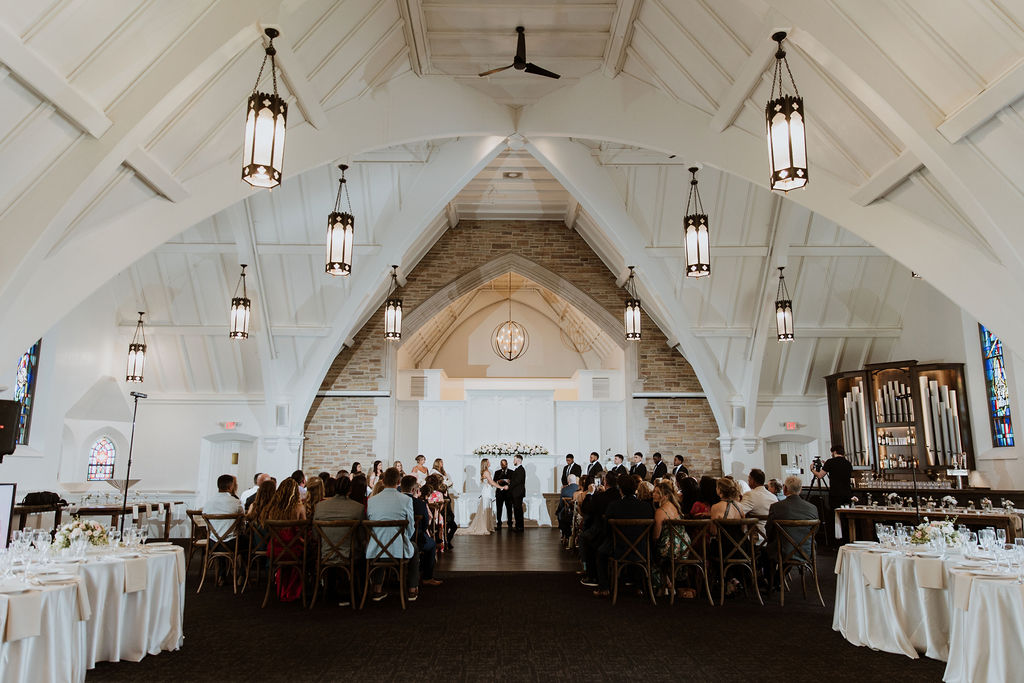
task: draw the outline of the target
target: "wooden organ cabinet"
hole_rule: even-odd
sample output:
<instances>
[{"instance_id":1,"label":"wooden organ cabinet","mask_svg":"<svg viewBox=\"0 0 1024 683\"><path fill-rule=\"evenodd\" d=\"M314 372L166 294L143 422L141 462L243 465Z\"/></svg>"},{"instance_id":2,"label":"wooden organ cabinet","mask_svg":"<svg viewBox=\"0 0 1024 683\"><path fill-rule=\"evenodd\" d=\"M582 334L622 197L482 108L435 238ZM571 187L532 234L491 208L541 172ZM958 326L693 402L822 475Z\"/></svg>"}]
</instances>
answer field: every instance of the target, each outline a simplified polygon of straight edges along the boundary
<instances>
[{"instance_id":1,"label":"wooden organ cabinet","mask_svg":"<svg viewBox=\"0 0 1024 683\"><path fill-rule=\"evenodd\" d=\"M847 456L855 468L893 476L918 470L974 469L974 453L962 363L917 364L916 360L868 365L862 370L838 373L825 378L832 444L843 444Z\"/></svg>"}]
</instances>

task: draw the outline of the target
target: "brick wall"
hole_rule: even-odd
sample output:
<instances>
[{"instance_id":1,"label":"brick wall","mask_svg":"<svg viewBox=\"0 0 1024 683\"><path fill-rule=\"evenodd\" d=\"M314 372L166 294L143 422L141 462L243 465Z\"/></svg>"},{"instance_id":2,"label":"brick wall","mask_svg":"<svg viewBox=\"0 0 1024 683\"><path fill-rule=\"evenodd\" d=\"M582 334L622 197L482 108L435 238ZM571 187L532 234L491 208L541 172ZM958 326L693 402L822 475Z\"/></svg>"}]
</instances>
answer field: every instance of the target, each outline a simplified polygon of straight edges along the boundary
<instances>
[{"instance_id":1,"label":"brick wall","mask_svg":"<svg viewBox=\"0 0 1024 683\"><path fill-rule=\"evenodd\" d=\"M471 270L511 251L567 279L620 320L625 294L616 284L614 276L577 233L558 221L463 221L441 237L409 274L401 293L405 315L442 288ZM374 452L375 422L380 413L373 398L317 399L307 416L304 467L332 471L353 460L371 461L379 456ZM688 463L696 457L702 471L718 467L718 428L705 399L647 401L644 413L648 423L644 433L652 451L659 450L664 454L683 453ZM383 311L381 307L354 337L354 345L338 354L320 388L324 390L387 390L385 367L386 343L383 339ZM691 366L678 352L668 347L665 336L645 314L639 351L639 375L644 391L702 391Z\"/></svg>"}]
</instances>

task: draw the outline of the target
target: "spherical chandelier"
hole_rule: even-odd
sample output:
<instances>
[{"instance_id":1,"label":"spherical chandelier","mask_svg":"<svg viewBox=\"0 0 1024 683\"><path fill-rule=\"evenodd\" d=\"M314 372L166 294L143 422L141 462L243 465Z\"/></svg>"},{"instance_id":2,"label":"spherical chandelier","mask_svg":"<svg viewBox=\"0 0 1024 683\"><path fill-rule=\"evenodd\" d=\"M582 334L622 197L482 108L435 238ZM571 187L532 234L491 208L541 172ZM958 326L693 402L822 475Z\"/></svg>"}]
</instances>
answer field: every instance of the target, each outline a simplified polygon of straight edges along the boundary
<instances>
[{"instance_id":1,"label":"spherical chandelier","mask_svg":"<svg viewBox=\"0 0 1024 683\"><path fill-rule=\"evenodd\" d=\"M529 333L523 325L512 318L512 301L511 297L512 275L510 271L508 290L508 319L497 326L492 335L492 348L497 355L503 359L510 362L516 360L524 354L529 346Z\"/></svg>"}]
</instances>

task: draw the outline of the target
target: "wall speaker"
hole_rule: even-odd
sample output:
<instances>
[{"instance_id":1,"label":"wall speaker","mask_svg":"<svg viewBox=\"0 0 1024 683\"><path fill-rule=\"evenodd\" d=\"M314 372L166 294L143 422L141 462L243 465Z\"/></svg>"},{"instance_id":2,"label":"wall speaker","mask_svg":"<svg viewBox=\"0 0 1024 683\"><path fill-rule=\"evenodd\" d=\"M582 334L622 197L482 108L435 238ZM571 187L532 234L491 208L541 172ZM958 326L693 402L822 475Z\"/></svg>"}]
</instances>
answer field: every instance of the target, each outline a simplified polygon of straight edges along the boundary
<instances>
[{"instance_id":1,"label":"wall speaker","mask_svg":"<svg viewBox=\"0 0 1024 683\"><path fill-rule=\"evenodd\" d=\"M4 455L13 454L17 444L18 424L21 405L19 402L11 400L0 400L0 463Z\"/></svg>"}]
</instances>

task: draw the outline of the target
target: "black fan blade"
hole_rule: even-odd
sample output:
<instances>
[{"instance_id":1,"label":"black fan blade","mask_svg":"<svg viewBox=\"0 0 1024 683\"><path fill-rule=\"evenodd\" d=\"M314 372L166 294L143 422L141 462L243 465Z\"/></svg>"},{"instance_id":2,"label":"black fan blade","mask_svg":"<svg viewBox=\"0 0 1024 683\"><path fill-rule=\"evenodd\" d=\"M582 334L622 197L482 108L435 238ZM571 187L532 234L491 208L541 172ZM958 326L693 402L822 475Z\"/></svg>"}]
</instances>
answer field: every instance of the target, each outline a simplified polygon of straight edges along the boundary
<instances>
[{"instance_id":1,"label":"black fan blade","mask_svg":"<svg viewBox=\"0 0 1024 683\"><path fill-rule=\"evenodd\" d=\"M478 74L479 77L484 77L503 71L507 69L512 68L512 65L508 65L508 66L492 69Z\"/></svg>"},{"instance_id":2,"label":"black fan blade","mask_svg":"<svg viewBox=\"0 0 1024 683\"><path fill-rule=\"evenodd\" d=\"M527 63L524 72L556 79L560 79L560 75L542 68L532 63Z\"/></svg>"},{"instance_id":3,"label":"black fan blade","mask_svg":"<svg viewBox=\"0 0 1024 683\"><path fill-rule=\"evenodd\" d=\"M517 49L515 59L516 62L525 62L525 56L526 52L524 27L517 27L516 30L518 34L517 43Z\"/></svg>"}]
</instances>

